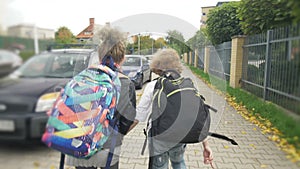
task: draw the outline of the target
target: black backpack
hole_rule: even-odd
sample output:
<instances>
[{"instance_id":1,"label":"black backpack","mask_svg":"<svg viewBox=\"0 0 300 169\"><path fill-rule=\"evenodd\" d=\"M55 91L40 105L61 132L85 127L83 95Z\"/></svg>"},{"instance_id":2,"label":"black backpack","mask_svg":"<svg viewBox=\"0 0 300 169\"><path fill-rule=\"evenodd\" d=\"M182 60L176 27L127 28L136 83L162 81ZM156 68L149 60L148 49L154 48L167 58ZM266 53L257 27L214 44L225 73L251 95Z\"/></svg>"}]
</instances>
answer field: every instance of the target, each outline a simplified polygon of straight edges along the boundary
<instances>
[{"instance_id":1,"label":"black backpack","mask_svg":"<svg viewBox=\"0 0 300 169\"><path fill-rule=\"evenodd\" d=\"M168 71L163 74L165 75L158 78L154 88L154 93L153 98L151 120L151 128L149 132L150 136L158 140L176 143L199 143L209 136L215 137L229 141L234 145L238 145L235 141L223 135L209 132L211 119L210 116L210 110L217 112L217 110L206 104L204 98L195 87L192 80L189 78L180 77L179 73L175 71ZM146 140L145 142L142 153L143 154L146 144ZM147 136L146 129L143 133Z\"/></svg>"}]
</instances>

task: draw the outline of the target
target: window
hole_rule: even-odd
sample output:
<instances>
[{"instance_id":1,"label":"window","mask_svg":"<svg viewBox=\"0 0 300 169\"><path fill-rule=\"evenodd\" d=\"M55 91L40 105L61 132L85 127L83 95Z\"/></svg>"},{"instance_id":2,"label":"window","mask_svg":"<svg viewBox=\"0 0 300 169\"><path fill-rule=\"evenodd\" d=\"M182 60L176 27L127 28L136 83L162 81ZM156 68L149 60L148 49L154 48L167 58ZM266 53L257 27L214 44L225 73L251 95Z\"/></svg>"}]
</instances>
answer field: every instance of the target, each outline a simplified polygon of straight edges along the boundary
<instances>
[{"instance_id":1,"label":"window","mask_svg":"<svg viewBox=\"0 0 300 169\"><path fill-rule=\"evenodd\" d=\"M84 35L91 35L91 32L84 32Z\"/></svg>"}]
</instances>

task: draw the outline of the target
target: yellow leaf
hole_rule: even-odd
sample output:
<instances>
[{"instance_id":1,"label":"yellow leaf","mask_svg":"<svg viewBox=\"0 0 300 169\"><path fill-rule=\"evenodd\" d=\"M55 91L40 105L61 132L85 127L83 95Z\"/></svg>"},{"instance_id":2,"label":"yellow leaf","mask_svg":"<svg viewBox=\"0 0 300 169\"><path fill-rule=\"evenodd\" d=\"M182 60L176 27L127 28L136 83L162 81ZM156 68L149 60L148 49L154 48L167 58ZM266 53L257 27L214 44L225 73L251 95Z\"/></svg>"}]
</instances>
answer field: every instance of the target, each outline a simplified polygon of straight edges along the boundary
<instances>
[{"instance_id":1,"label":"yellow leaf","mask_svg":"<svg viewBox=\"0 0 300 169\"><path fill-rule=\"evenodd\" d=\"M270 127L272 125L271 122L267 121L266 124L266 126Z\"/></svg>"},{"instance_id":2,"label":"yellow leaf","mask_svg":"<svg viewBox=\"0 0 300 169\"><path fill-rule=\"evenodd\" d=\"M224 148L227 149L230 147L226 145L225 144Z\"/></svg>"},{"instance_id":3,"label":"yellow leaf","mask_svg":"<svg viewBox=\"0 0 300 169\"><path fill-rule=\"evenodd\" d=\"M242 131L241 133L243 134L247 134L246 131Z\"/></svg>"},{"instance_id":4,"label":"yellow leaf","mask_svg":"<svg viewBox=\"0 0 300 169\"><path fill-rule=\"evenodd\" d=\"M267 168L268 166L263 164L262 163L261 168Z\"/></svg>"},{"instance_id":5,"label":"yellow leaf","mask_svg":"<svg viewBox=\"0 0 300 169\"><path fill-rule=\"evenodd\" d=\"M50 169L56 169L56 166L52 165L51 164Z\"/></svg>"},{"instance_id":6,"label":"yellow leaf","mask_svg":"<svg viewBox=\"0 0 300 169\"><path fill-rule=\"evenodd\" d=\"M255 149L256 149L256 146L253 144L248 144Z\"/></svg>"},{"instance_id":7,"label":"yellow leaf","mask_svg":"<svg viewBox=\"0 0 300 169\"><path fill-rule=\"evenodd\" d=\"M276 142L280 141L279 137L277 135L273 135L273 137L272 135L270 139L275 142Z\"/></svg>"},{"instance_id":8,"label":"yellow leaf","mask_svg":"<svg viewBox=\"0 0 300 169\"><path fill-rule=\"evenodd\" d=\"M34 167L39 167L40 165L40 163L38 162L33 162Z\"/></svg>"}]
</instances>

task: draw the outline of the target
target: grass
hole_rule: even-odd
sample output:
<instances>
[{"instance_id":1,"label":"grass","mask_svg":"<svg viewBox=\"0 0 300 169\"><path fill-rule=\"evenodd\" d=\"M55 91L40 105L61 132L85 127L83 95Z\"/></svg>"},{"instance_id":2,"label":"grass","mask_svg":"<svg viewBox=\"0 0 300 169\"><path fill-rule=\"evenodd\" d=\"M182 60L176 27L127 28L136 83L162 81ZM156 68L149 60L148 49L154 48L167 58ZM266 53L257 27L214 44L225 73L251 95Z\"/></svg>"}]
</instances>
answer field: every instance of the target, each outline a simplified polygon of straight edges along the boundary
<instances>
[{"instance_id":1,"label":"grass","mask_svg":"<svg viewBox=\"0 0 300 169\"><path fill-rule=\"evenodd\" d=\"M211 76L199 69L194 67L190 66L190 69L196 74L200 76L202 80L211 85L215 88L219 90L224 91L220 85L218 87L218 84L226 83L226 90L224 94L228 96L233 98L236 103L245 107L248 111L248 113L256 119L259 119L263 124L267 121L271 123L273 128L277 128L280 132L280 137L286 139L290 144L294 145L297 150L300 151L300 145L299 141L300 135L300 120L291 116L286 113L286 111L270 102L265 101L258 97L239 88L233 88L229 86L228 82L224 82L224 80L218 78L213 76ZM218 81L219 79L219 83L214 82L214 84L211 84L211 81Z\"/></svg>"}]
</instances>

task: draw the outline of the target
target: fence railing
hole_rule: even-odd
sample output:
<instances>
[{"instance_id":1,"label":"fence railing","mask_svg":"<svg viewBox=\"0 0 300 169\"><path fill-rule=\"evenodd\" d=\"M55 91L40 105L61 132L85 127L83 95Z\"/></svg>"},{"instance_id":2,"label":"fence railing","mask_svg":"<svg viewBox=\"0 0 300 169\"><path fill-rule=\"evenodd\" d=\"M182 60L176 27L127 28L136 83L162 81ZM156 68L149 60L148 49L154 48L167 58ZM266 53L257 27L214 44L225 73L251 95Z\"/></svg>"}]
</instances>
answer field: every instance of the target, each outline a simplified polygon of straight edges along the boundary
<instances>
[{"instance_id":1,"label":"fence railing","mask_svg":"<svg viewBox=\"0 0 300 169\"><path fill-rule=\"evenodd\" d=\"M216 46L210 47L210 62L209 69L210 73L222 78L225 76L226 80L229 80L230 76L230 69L231 51L231 41L227 42L225 42L221 44Z\"/></svg>"},{"instance_id":2,"label":"fence railing","mask_svg":"<svg viewBox=\"0 0 300 169\"><path fill-rule=\"evenodd\" d=\"M34 40L32 39L26 38L12 37L4 36L0 36L0 48L8 49L9 48L13 45L15 44L19 44L24 46L25 47L24 50L27 51L34 51ZM54 43L54 40L38 40L39 44L39 51L43 51L47 49L47 46Z\"/></svg>"},{"instance_id":3,"label":"fence railing","mask_svg":"<svg viewBox=\"0 0 300 169\"><path fill-rule=\"evenodd\" d=\"M233 40L213 47L207 46L196 50L198 54L197 67L223 79L229 80L232 87L240 87L249 92L274 103L299 115L300 115L300 23L298 24L279 28L260 34L249 36L248 37L242 36L233 37ZM187 56L187 59L193 66L195 61L193 56Z\"/></svg>"},{"instance_id":4,"label":"fence railing","mask_svg":"<svg viewBox=\"0 0 300 169\"><path fill-rule=\"evenodd\" d=\"M270 30L266 33L246 37L244 47L244 58L243 60L246 66L243 69L242 80L242 88L266 100L271 101L300 115L300 38L300 25L296 25Z\"/></svg>"}]
</instances>

